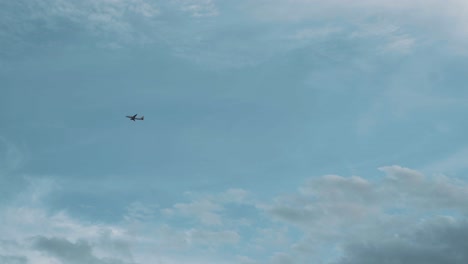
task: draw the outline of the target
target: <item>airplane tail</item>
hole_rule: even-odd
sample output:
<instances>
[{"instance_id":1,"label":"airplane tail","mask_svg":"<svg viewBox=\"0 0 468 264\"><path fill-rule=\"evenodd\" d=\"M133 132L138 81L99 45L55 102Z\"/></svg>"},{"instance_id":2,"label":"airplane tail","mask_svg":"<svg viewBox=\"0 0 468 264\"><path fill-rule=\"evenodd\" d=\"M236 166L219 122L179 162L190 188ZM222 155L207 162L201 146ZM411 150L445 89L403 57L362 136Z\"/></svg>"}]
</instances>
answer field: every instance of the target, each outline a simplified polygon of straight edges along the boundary
<instances>
[{"instance_id":1,"label":"airplane tail","mask_svg":"<svg viewBox=\"0 0 468 264\"><path fill-rule=\"evenodd\" d=\"M144 116L143 117L142 115L141 120L144 120Z\"/></svg>"}]
</instances>

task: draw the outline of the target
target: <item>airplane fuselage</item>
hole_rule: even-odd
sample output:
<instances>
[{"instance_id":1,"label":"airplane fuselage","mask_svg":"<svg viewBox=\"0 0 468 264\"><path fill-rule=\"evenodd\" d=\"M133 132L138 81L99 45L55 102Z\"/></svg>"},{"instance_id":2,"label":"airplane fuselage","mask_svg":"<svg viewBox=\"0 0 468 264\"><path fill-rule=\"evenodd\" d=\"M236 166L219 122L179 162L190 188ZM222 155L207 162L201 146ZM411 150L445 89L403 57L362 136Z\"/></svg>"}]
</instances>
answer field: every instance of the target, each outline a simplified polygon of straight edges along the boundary
<instances>
[{"instance_id":1,"label":"airplane fuselage","mask_svg":"<svg viewBox=\"0 0 468 264\"><path fill-rule=\"evenodd\" d=\"M125 116L128 118L133 121L138 120L144 120L144 116L143 116L139 118L138 119L137 114L136 114L132 116Z\"/></svg>"}]
</instances>

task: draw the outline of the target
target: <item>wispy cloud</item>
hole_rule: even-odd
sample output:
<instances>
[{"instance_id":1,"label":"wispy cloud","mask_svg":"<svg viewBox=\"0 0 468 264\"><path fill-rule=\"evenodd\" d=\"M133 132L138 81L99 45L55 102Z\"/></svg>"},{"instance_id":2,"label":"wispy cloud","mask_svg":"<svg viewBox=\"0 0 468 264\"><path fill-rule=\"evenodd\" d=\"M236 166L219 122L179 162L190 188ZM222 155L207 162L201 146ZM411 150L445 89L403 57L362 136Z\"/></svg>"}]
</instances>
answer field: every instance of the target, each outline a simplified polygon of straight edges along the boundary
<instances>
[{"instance_id":1,"label":"wispy cloud","mask_svg":"<svg viewBox=\"0 0 468 264\"><path fill-rule=\"evenodd\" d=\"M187 196L192 198L192 201L188 203L175 203L172 208L165 208L160 211L165 215L171 217L182 217L193 218L205 225L210 226L219 226L225 224L225 220L222 212L226 210L225 206L232 203L237 204L247 203L247 199L248 193L242 189L230 189L225 192L215 195L204 195L200 196L191 193L187 193Z\"/></svg>"},{"instance_id":2,"label":"wispy cloud","mask_svg":"<svg viewBox=\"0 0 468 264\"><path fill-rule=\"evenodd\" d=\"M404 55L409 54L425 43L438 42L440 38L463 39L461 27L454 28L449 26L465 23L456 10L463 10L464 4L457 0L452 0L446 5L441 5L439 1L419 2L397 1L393 4L386 1L332 1L322 2L313 0L289 1L242 1L223 5L213 0L185 0L157 1L140 0L124 1L120 0L110 1L103 0L95 1L75 2L67 0L27 1L21 0L14 3L2 3L0 23L10 26L0 30L0 37L5 43L5 57L9 54L19 54L23 51L39 50L40 47L55 47L81 49L88 46L113 49L160 44L168 46L174 55L214 69L219 68L235 68L258 64L276 56L302 48L307 47L323 51L329 44L316 41L326 39L333 43L338 36L340 41L369 43L375 47L369 48L368 55L380 52ZM430 34L425 31L418 36L414 34L414 29L418 29L434 24L434 21L441 21ZM242 17L242 21L231 21L232 14ZM338 16L342 17L342 21L329 22ZM334 54L323 52L326 57L332 58ZM224 8L230 15L223 16ZM276 26L281 21L281 27Z\"/></svg>"},{"instance_id":3,"label":"wispy cloud","mask_svg":"<svg viewBox=\"0 0 468 264\"><path fill-rule=\"evenodd\" d=\"M407 54L411 52L413 47L414 47L416 40L413 38L407 35L403 35L401 36L397 36L390 40L390 42L383 47L383 51L394 53L398 53Z\"/></svg>"},{"instance_id":4,"label":"wispy cloud","mask_svg":"<svg viewBox=\"0 0 468 264\"><path fill-rule=\"evenodd\" d=\"M179 6L182 11L187 12L193 16L194 17L208 17L215 16L219 15L219 12L213 0L170 0L173 2L178 6Z\"/></svg>"},{"instance_id":5,"label":"wispy cloud","mask_svg":"<svg viewBox=\"0 0 468 264\"><path fill-rule=\"evenodd\" d=\"M194 217L202 223L206 225L222 225L221 217L218 213L223 210L222 206L209 200L203 199L205 200L194 201L190 203L178 203L174 205L173 209L165 209L163 212L168 215L172 215L173 213L182 215L190 218Z\"/></svg>"},{"instance_id":6,"label":"wispy cloud","mask_svg":"<svg viewBox=\"0 0 468 264\"><path fill-rule=\"evenodd\" d=\"M76 36L80 33L87 32L97 35L112 34L117 38L127 38L136 33L135 24L131 22L131 17L135 17L135 21L137 21L151 18L159 14L159 9L155 6L144 0L121 1L120 0L110 1L103 0L95 1L76 2L64 0L55 0L37 1L17 1L13 4L4 3L2 9L4 13L1 19L3 24L11 25L10 30L2 31L5 39L15 36L17 40L23 40L23 42L31 42L31 44L48 44L40 41L55 41L66 36ZM22 26L14 25L19 22ZM35 40L35 36L42 38Z\"/></svg>"}]
</instances>

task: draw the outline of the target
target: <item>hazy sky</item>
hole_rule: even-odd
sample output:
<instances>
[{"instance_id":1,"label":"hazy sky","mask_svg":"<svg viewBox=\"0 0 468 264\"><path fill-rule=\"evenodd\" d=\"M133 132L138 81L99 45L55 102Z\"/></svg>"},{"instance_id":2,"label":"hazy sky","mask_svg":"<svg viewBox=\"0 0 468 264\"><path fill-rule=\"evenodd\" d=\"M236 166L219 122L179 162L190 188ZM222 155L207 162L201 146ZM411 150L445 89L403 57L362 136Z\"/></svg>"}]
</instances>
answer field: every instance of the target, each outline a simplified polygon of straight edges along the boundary
<instances>
[{"instance_id":1,"label":"hazy sky","mask_svg":"<svg viewBox=\"0 0 468 264\"><path fill-rule=\"evenodd\" d=\"M7 0L0 0L0 201L0 264L373 264L377 263L446 264L468 263L468 124L466 116L468 109L468 3L464 0L327 0ZM137 114L146 116L144 121L132 122L124 116Z\"/></svg>"}]
</instances>

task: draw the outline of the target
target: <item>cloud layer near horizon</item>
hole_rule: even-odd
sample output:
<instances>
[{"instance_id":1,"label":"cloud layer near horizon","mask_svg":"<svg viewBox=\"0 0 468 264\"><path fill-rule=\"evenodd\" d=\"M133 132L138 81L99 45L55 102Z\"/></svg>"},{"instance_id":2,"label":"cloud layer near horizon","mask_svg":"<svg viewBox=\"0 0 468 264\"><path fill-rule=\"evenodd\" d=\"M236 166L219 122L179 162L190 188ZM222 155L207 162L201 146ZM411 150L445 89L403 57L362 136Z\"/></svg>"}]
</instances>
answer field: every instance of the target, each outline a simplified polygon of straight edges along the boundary
<instances>
[{"instance_id":1,"label":"cloud layer near horizon","mask_svg":"<svg viewBox=\"0 0 468 264\"><path fill-rule=\"evenodd\" d=\"M241 189L232 189L222 193L187 193L188 202L177 202L170 208L162 208L148 204L134 203L128 205L126 214L114 223L90 223L82 219L72 217L67 212L48 209L42 202L46 197L53 194L55 186L51 181L35 181L11 202L1 208L0 213L3 225L0 229L1 240L0 257L8 263L28 263L32 264L53 263L133 263L142 264L158 262L167 263L210 263L224 259L233 259L232 263L307 263L312 260L321 263L352 264L357 263L373 263L378 259L393 263L464 263L468 261L467 246L463 238L468 231L466 204L468 200L468 187L467 182L442 176L428 177L417 171L397 166L380 167L385 176L371 182L358 176L346 177L333 175L311 178L294 193L278 196L272 200L256 200L255 194Z\"/></svg>"}]
</instances>

